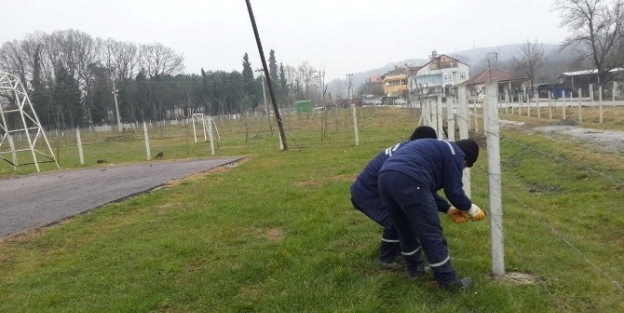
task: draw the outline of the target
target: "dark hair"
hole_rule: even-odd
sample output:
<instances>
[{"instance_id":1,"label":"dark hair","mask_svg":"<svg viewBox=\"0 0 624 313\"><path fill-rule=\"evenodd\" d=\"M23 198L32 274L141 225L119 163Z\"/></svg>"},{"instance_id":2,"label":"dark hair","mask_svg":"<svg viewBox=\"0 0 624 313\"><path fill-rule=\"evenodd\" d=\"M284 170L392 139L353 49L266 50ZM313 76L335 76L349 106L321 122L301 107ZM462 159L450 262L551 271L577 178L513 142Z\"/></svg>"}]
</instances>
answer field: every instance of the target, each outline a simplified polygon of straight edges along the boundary
<instances>
[{"instance_id":1,"label":"dark hair","mask_svg":"<svg viewBox=\"0 0 624 313\"><path fill-rule=\"evenodd\" d=\"M432 127L428 126L418 126L414 131L410 138L410 142L411 141L419 139L423 139L428 138L435 139L437 138L437 134L435 130Z\"/></svg>"}]
</instances>

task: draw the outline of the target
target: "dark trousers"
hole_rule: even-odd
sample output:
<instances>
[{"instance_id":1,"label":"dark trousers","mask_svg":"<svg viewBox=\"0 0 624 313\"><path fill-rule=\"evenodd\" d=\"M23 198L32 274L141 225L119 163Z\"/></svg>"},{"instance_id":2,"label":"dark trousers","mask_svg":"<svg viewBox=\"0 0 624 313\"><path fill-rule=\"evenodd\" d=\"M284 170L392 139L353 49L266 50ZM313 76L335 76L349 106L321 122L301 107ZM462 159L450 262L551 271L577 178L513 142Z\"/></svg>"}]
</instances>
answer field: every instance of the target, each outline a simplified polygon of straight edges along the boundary
<instances>
[{"instance_id":1,"label":"dark trousers","mask_svg":"<svg viewBox=\"0 0 624 313\"><path fill-rule=\"evenodd\" d=\"M389 227L385 227L382 236L379 252L379 261L386 263L392 263L396 261L397 256L401 253L400 246L400 242L399 235L398 231L394 225Z\"/></svg>"},{"instance_id":2,"label":"dark trousers","mask_svg":"<svg viewBox=\"0 0 624 313\"><path fill-rule=\"evenodd\" d=\"M359 210L371 219L383 227L384 227L379 252L379 261L386 263L393 263L401 252L400 250L399 235L393 221L384 207L381 198L370 199L364 203L361 203L352 197L351 201L355 209Z\"/></svg>"},{"instance_id":3,"label":"dark trousers","mask_svg":"<svg viewBox=\"0 0 624 313\"><path fill-rule=\"evenodd\" d=\"M380 172L379 179L379 190L384 203L399 233L400 247L406 261L408 270L411 271L422 262L420 256L421 248L426 256L435 278L442 285L448 285L457 281L456 275L450 261L447 244L439 219L437 206L432 192L425 185L402 173L394 171Z\"/></svg>"}]
</instances>

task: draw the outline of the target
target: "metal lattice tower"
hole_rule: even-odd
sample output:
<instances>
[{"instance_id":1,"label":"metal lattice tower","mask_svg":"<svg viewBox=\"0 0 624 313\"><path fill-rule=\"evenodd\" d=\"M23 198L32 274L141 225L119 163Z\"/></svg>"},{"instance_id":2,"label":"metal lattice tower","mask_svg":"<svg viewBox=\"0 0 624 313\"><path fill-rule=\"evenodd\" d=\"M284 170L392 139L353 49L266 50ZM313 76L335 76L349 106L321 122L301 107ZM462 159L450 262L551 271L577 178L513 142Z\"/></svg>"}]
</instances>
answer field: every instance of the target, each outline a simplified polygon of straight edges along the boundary
<instances>
[{"instance_id":1,"label":"metal lattice tower","mask_svg":"<svg viewBox=\"0 0 624 313\"><path fill-rule=\"evenodd\" d=\"M10 163L17 172L20 166L34 164L38 172L40 171L39 163L43 163L54 162L57 168L60 169L57 160L31 103L27 93L19 79L15 76L4 72L0 72L0 159ZM38 148L48 149L49 154L42 153ZM18 157L27 159L28 160L20 164Z\"/></svg>"}]
</instances>

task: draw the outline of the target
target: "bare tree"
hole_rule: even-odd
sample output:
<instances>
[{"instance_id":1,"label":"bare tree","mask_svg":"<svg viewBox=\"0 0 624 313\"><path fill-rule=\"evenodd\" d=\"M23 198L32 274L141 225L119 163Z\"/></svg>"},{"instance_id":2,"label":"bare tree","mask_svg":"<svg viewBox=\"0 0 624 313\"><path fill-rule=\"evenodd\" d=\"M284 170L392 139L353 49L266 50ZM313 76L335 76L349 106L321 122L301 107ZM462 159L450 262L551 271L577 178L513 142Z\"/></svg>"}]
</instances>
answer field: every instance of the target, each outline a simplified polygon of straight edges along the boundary
<instances>
[{"instance_id":1,"label":"bare tree","mask_svg":"<svg viewBox=\"0 0 624 313\"><path fill-rule=\"evenodd\" d=\"M120 42L118 48L117 53L115 56L115 60L117 67L117 71L118 75L121 80L126 79L130 79L136 75L139 62L139 57L138 53L139 49L137 45L133 43L129 42ZM180 65L182 66L175 71L181 71L184 65Z\"/></svg>"},{"instance_id":2,"label":"bare tree","mask_svg":"<svg viewBox=\"0 0 624 313\"><path fill-rule=\"evenodd\" d=\"M542 66L544 59L544 50L543 45L536 40L532 42L529 40L527 40L526 44L522 45L518 50L519 57L513 56L513 61L516 67L516 71L522 74L529 79L530 83L531 91L534 87L538 69Z\"/></svg>"},{"instance_id":3,"label":"bare tree","mask_svg":"<svg viewBox=\"0 0 624 313\"><path fill-rule=\"evenodd\" d=\"M596 69L598 73L599 84L605 84L613 78L611 70L622 66L622 61L618 55L622 49L622 36L624 32L624 0L556 0L553 6L554 9L559 11L562 20L560 25L569 29L572 33L563 43L562 48L577 44L582 53L582 57Z\"/></svg>"},{"instance_id":4,"label":"bare tree","mask_svg":"<svg viewBox=\"0 0 624 313\"><path fill-rule=\"evenodd\" d=\"M136 44L129 42L120 42L109 38L110 39L102 40L98 39L102 48L100 54L100 62L110 73L114 73L117 80L122 81L134 78L137 73L139 61L138 47Z\"/></svg>"},{"instance_id":5,"label":"bare tree","mask_svg":"<svg viewBox=\"0 0 624 313\"><path fill-rule=\"evenodd\" d=\"M297 70L294 66L290 65L286 65L284 68L286 82L287 88L289 92L287 96L286 103L292 104L294 100L299 97L300 92L300 88L299 83L297 77Z\"/></svg>"},{"instance_id":6,"label":"bare tree","mask_svg":"<svg viewBox=\"0 0 624 313\"><path fill-rule=\"evenodd\" d=\"M28 56L22 49L20 42L16 40L4 42L0 50L0 69L6 72L11 73L17 76L20 80L25 89L28 87L28 77L29 69L27 60Z\"/></svg>"},{"instance_id":7,"label":"bare tree","mask_svg":"<svg viewBox=\"0 0 624 313\"><path fill-rule=\"evenodd\" d=\"M174 50L159 43L155 44L141 45L139 55L140 53L140 60L139 60L141 68L151 77L165 75L176 74L184 70L184 56L176 54Z\"/></svg>"},{"instance_id":8,"label":"bare tree","mask_svg":"<svg viewBox=\"0 0 624 313\"><path fill-rule=\"evenodd\" d=\"M303 93L306 97L310 97L312 95L313 89L312 87L320 84L320 79L316 69L306 61L304 61L298 66L297 73L297 78L301 85L302 84Z\"/></svg>"}]
</instances>

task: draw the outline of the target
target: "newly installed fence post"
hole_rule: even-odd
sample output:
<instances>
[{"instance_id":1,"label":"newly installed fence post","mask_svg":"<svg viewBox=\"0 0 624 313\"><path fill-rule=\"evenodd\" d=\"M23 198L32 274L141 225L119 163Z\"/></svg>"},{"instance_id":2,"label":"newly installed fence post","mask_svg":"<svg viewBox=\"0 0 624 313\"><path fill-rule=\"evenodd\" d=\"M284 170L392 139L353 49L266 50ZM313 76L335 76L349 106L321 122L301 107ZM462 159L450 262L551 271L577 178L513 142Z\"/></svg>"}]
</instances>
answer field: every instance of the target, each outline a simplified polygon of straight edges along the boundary
<instances>
[{"instance_id":1,"label":"newly installed fence post","mask_svg":"<svg viewBox=\"0 0 624 313\"><path fill-rule=\"evenodd\" d=\"M197 143L196 127L195 126L195 118L193 115L192 120L192 125L194 138L194 142Z\"/></svg>"},{"instance_id":2,"label":"newly installed fence post","mask_svg":"<svg viewBox=\"0 0 624 313\"><path fill-rule=\"evenodd\" d=\"M479 131L478 122L478 114L477 116L478 110L478 97L475 96L475 100L473 106L474 104L473 110L474 108L474 128L476 133L480 132Z\"/></svg>"},{"instance_id":3,"label":"newly installed fence post","mask_svg":"<svg viewBox=\"0 0 624 313\"><path fill-rule=\"evenodd\" d=\"M466 95L466 86L461 84L458 88L459 106L458 114L459 116L458 122L459 132L459 139L467 139L469 135L469 114L468 99ZM466 195L470 198L471 197L470 168L464 168L462 179L463 183L463 188Z\"/></svg>"},{"instance_id":4,"label":"newly installed fence post","mask_svg":"<svg viewBox=\"0 0 624 313\"><path fill-rule=\"evenodd\" d=\"M500 148L499 118L498 116L496 95L498 88L498 82L495 80L486 83L486 93L487 121L488 125L486 134L488 165L489 183L489 211L491 236L492 264L492 271L494 276L501 277L505 275L504 258L503 231L501 185Z\"/></svg>"},{"instance_id":5,"label":"newly installed fence post","mask_svg":"<svg viewBox=\"0 0 624 313\"><path fill-rule=\"evenodd\" d=\"M602 94L602 90L603 92L602 86L600 86L598 87L599 97L599 123L603 123L603 111Z\"/></svg>"},{"instance_id":6,"label":"newly installed fence post","mask_svg":"<svg viewBox=\"0 0 624 313\"><path fill-rule=\"evenodd\" d=\"M213 135L213 123L212 116L208 116L208 133L210 141L211 156L215 154Z\"/></svg>"},{"instance_id":7,"label":"newly installed fence post","mask_svg":"<svg viewBox=\"0 0 624 313\"><path fill-rule=\"evenodd\" d=\"M10 149L11 153L13 168L16 172L18 168L17 164L17 158L15 146L13 138L13 135L10 133L7 134L7 136ZM38 171L38 163L35 162L35 165L37 168ZM57 158L59 157L59 153L57 153ZM57 131L57 135L58 137L58 133Z\"/></svg>"},{"instance_id":8,"label":"newly installed fence post","mask_svg":"<svg viewBox=\"0 0 624 313\"><path fill-rule=\"evenodd\" d=\"M143 122L143 129L145 144L147 160L151 160L151 156L149 142L147 127L146 122Z\"/></svg>"},{"instance_id":9,"label":"newly installed fence post","mask_svg":"<svg viewBox=\"0 0 624 313\"><path fill-rule=\"evenodd\" d=\"M552 119L552 103L551 98L552 100L552 95L550 91L548 95L549 99L548 101L549 111L549 119Z\"/></svg>"},{"instance_id":10,"label":"newly installed fence post","mask_svg":"<svg viewBox=\"0 0 624 313\"><path fill-rule=\"evenodd\" d=\"M617 82L618 81L613 81L612 97L612 101L615 102L616 98ZM615 103L613 103L613 106L615 106Z\"/></svg>"},{"instance_id":11,"label":"newly installed fence post","mask_svg":"<svg viewBox=\"0 0 624 313\"><path fill-rule=\"evenodd\" d=\"M581 101L582 95L582 90L580 87L578 90L578 96L579 102L578 100L579 116L579 122L582 122L582 99Z\"/></svg>"},{"instance_id":12,"label":"newly installed fence post","mask_svg":"<svg viewBox=\"0 0 624 313\"><path fill-rule=\"evenodd\" d=\"M593 86L593 84L589 84L589 94L590 102L594 102Z\"/></svg>"},{"instance_id":13,"label":"newly installed fence post","mask_svg":"<svg viewBox=\"0 0 624 313\"><path fill-rule=\"evenodd\" d=\"M202 128L204 136L204 142L206 142L208 140L207 135L208 130L207 128L208 126L206 124L206 117L204 116L202 116ZM208 120L209 122L211 121L210 116L208 116Z\"/></svg>"},{"instance_id":14,"label":"newly installed fence post","mask_svg":"<svg viewBox=\"0 0 624 313\"><path fill-rule=\"evenodd\" d=\"M351 105L352 105L353 123L354 128L355 144L357 147L359 144L359 136L358 127L357 112L355 102L352 102Z\"/></svg>"},{"instance_id":15,"label":"newly installed fence post","mask_svg":"<svg viewBox=\"0 0 624 313\"><path fill-rule=\"evenodd\" d=\"M535 96L536 102L537 115L538 119L541 118L540 111L540 105L539 96L539 92L536 92L536 98Z\"/></svg>"},{"instance_id":16,"label":"newly installed fence post","mask_svg":"<svg viewBox=\"0 0 624 313\"><path fill-rule=\"evenodd\" d=\"M528 95L527 98L527 117L530 117L531 115L530 110L531 112L531 104L530 95ZM534 96L535 98L535 95ZM537 103L537 100L536 101Z\"/></svg>"},{"instance_id":17,"label":"newly installed fence post","mask_svg":"<svg viewBox=\"0 0 624 313\"><path fill-rule=\"evenodd\" d=\"M566 102L565 91L563 92L562 103L562 119L565 120L566 118Z\"/></svg>"},{"instance_id":18,"label":"newly installed fence post","mask_svg":"<svg viewBox=\"0 0 624 313\"><path fill-rule=\"evenodd\" d=\"M438 138L443 139L444 139L443 120L442 96L438 94L437 103L437 128L436 130L438 134Z\"/></svg>"},{"instance_id":19,"label":"newly installed fence post","mask_svg":"<svg viewBox=\"0 0 624 313\"><path fill-rule=\"evenodd\" d=\"M508 113L508 109L510 105L509 92L509 90L506 90L505 93L505 111L506 115ZM514 113L514 109L512 104L511 108L511 112L512 114Z\"/></svg>"},{"instance_id":20,"label":"newly installed fence post","mask_svg":"<svg viewBox=\"0 0 624 313\"><path fill-rule=\"evenodd\" d=\"M448 139L454 142L455 138L455 117L454 106L452 100L451 102L447 101L447 111Z\"/></svg>"},{"instance_id":21,"label":"newly installed fence post","mask_svg":"<svg viewBox=\"0 0 624 313\"><path fill-rule=\"evenodd\" d=\"M84 159L82 147L81 141L80 132L79 128L76 128L76 137L78 149L79 155L80 165L84 165L85 164Z\"/></svg>"},{"instance_id":22,"label":"newly installed fence post","mask_svg":"<svg viewBox=\"0 0 624 313\"><path fill-rule=\"evenodd\" d=\"M436 130L437 133L438 127L438 122L436 113L437 111L437 104L432 103L432 99L428 99L428 104L429 110L428 114L429 114L431 124L430 126Z\"/></svg>"}]
</instances>

